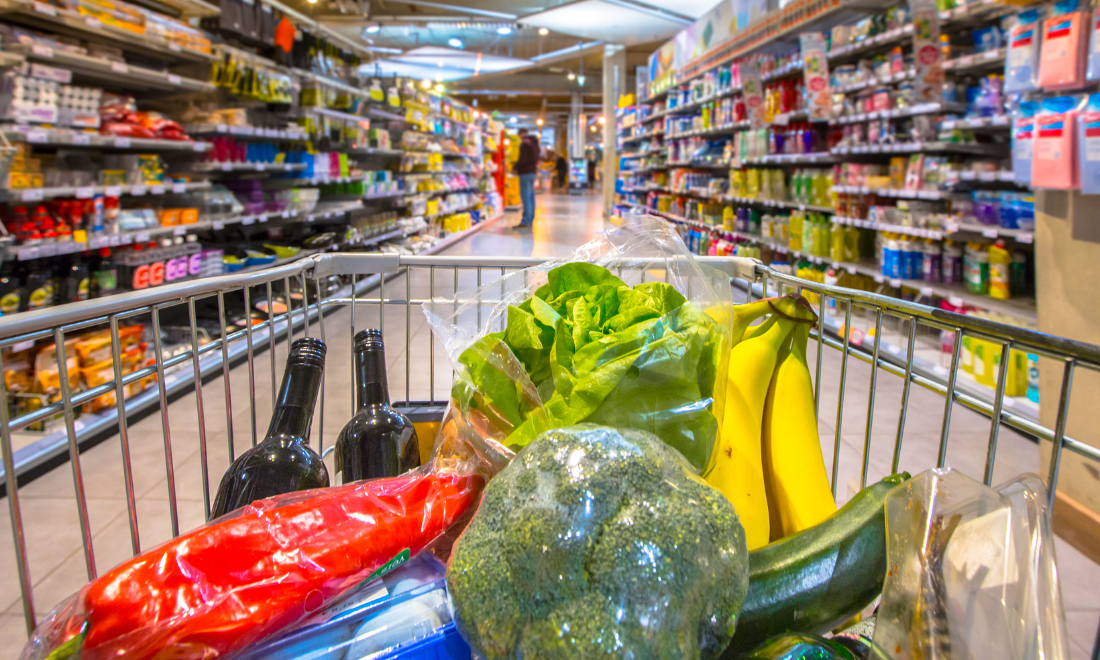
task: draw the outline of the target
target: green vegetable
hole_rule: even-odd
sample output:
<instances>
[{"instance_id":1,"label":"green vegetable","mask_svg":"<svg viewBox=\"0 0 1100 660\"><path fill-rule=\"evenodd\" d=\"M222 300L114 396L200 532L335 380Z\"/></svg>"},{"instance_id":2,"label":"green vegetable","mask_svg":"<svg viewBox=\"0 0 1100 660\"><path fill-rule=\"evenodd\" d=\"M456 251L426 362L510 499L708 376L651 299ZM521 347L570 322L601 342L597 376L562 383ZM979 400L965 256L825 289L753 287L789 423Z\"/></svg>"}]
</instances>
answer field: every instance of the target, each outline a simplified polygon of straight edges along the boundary
<instances>
[{"instance_id":1,"label":"green vegetable","mask_svg":"<svg viewBox=\"0 0 1100 660\"><path fill-rule=\"evenodd\" d=\"M881 592L886 573L885 496L897 485L910 478L909 474L900 472L862 490L837 512L816 526L789 536L750 553L750 586L735 636L724 657L733 658L752 649L770 637L787 632L822 634L835 628L866 608Z\"/></svg>"},{"instance_id":2,"label":"green vegetable","mask_svg":"<svg viewBox=\"0 0 1100 660\"><path fill-rule=\"evenodd\" d=\"M632 658L636 660L716 658L731 638L747 587L747 553L743 529L730 502L696 475L683 458L650 434L634 430L616 430L588 424L542 433L488 484L475 517L454 546L446 578L461 634L485 658L522 658L529 660Z\"/></svg>"},{"instance_id":3,"label":"green vegetable","mask_svg":"<svg viewBox=\"0 0 1100 660\"><path fill-rule=\"evenodd\" d=\"M481 413L496 427L509 430L505 444L521 448L543 431L584 422L649 431L680 451L697 470L704 471L712 453L718 426L712 409L714 385L726 331L669 284L654 281L630 287L606 269L586 263L572 263L550 270L547 283L520 305L508 307L505 330L483 337L463 352L458 361L466 369L451 393L461 410Z\"/></svg>"}]
</instances>

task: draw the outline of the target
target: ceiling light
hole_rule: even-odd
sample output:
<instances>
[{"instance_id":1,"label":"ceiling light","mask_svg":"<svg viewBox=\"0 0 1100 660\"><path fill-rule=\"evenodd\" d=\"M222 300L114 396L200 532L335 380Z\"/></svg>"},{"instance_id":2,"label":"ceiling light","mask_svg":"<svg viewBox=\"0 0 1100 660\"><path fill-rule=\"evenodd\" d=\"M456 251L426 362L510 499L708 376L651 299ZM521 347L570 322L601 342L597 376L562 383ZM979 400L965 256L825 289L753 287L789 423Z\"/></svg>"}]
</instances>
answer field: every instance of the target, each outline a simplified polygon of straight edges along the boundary
<instances>
[{"instance_id":1,"label":"ceiling light","mask_svg":"<svg viewBox=\"0 0 1100 660\"><path fill-rule=\"evenodd\" d=\"M464 44L463 44L462 40L456 37L449 38L448 44L453 48L460 49L464 48Z\"/></svg>"},{"instance_id":2,"label":"ceiling light","mask_svg":"<svg viewBox=\"0 0 1100 660\"><path fill-rule=\"evenodd\" d=\"M437 83L434 87L435 92L441 94L444 92L444 85L440 83Z\"/></svg>"},{"instance_id":3,"label":"ceiling light","mask_svg":"<svg viewBox=\"0 0 1100 660\"><path fill-rule=\"evenodd\" d=\"M581 75L577 77L577 82L579 86L583 87L586 79L584 75Z\"/></svg>"},{"instance_id":4,"label":"ceiling light","mask_svg":"<svg viewBox=\"0 0 1100 660\"><path fill-rule=\"evenodd\" d=\"M497 28L497 33L502 36L506 36L511 35L513 31L513 27L509 25L504 25Z\"/></svg>"},{"instance_id":5,"label":"ceiling light","mask_svg":"<svg viewBox=\"0 0 1100 660\"><path fill-rule=\"evenodd\" d=\"M592 132L596 132L597 128L594 124L590 127L590 131Z\"/></svg>"},{"instance_id":6,"label":"ceiling light","mask_svg":"<svg viewBox=\"0 0 1100 660\"><path fill-rule=\"evenodd\" d=\"M549 29L545 27L543 27L538 30L538 34L541 36L545 36L549 34Z\"/></svg>"},{"instance_id":7,"label":"ceiling light","mask_svg":"<svg viewBox=\"0 0 1100 660\"><path fill-rule=\"evenodd\" d=\"M544 121L542 118L538 118L536 121L537 126L541 127L542 126L544 125Z\"/></svg>"},{"instance_id":8,"label":"ceiling light","mask_svg":"<svg viewBox=\"0 0 1100 660\"><path fill-rule=\"evenodd\" d=\"M369 34L374 34L380 31L381 27L380 24L374 24L366 25L365 32ZM317 0L310 0L311 4L315 4Z\"/></svg>"},{"instance_id":9,"label":"ceiling light","mask_svg":"<svg viewBox=\"0 0 1100 660\"><path fill-rule=\"evenodd\" d=\"M597 120L600 125L605 125L606 121L605 117L602 115L600 115Z\"/></svg>"},{"instance_id":10,"label":"ceiling light","mask_svg":"<svg viewBox=\"0 0 1100 660\"><path fill-rule=\"evenodd\" d=\"M567 76L568 80L572 80L576 79L576 74L572 72L569 72Z\"/></svg>"},{"instance_id":11,"label":"ceiling light","mask_svg":"<svg viewBox=\"0 0 1100 660\"><path fill-rule=\"evenodd\" d=\"M512 116L509 118L509 122L513 124L517 123L518 121L518 117L516 116Z\"/></svg>"},{"instance_id":12,"label":"ceiling light","mask_svg":"<svg viewBox=\"0 0 1100 660\"><path fill-rule=\"evenodd\" d=\"M423 79L421 82L421 87L426 90L430 88L432 86L432 82L428 79Z\"/></svg>"}]
</instances>

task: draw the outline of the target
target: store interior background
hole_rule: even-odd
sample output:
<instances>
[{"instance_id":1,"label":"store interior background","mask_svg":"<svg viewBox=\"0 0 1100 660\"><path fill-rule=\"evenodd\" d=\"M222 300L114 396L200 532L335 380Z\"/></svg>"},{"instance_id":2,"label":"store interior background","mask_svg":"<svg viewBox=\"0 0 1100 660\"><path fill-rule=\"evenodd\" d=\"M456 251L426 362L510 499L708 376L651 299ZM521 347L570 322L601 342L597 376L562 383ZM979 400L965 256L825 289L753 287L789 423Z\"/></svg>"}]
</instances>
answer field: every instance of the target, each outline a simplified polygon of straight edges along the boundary
<instances>
[{"instance_id":1,"label":"store interior background","mask_svg":"<svg viewBox=\"0 0 1100 660\"><path fill-rule=\"evenodd\" d=\"M502 122L509 135L523 127L539 135L544 148L567 156L571 166L571 184L563 190L550 190L550 174L541 178L534 234L523 235L511 228L520 218L512 206L498 224L453 247L443 254L564 256L572 247L603 232L622 211L616 186L625 145L617 123L624 94L642 98L652 54L712 11L714 0L530 0L522 5L504 0L283 0L286 7L365 47L374 60L364 69L368 75L409 77L442 85L448 95ZM1034 239L1035 296L1039 331L1100 345L1100 305L1095 304L1096 282L1100 281L1100 237L1093 199L1074 192L1037 191ZM1068 592L1066 607L1074 660L1085 660L1093 651L1100 609L1100 471L1070 451L1062 459L1055 523L1064 560L1062 580ZM1078 368L1065 433L1100 448L1100 375ZM16 657L24 638L18 583L12 573L0 577L0 639L13 642L0 647L0 657ZM930 397L925 405L910 403L910 437L926 434L910 448L913 460L926 462L938 441L943 398ZM1056 406L1062 384L1060 365L1042 360L1039 421L1048 428L1056 427ZM79 558L67 558L44 588L40 605L49 606L78 586L83 567ZM63 465L30 485L31 514L51 518L49 504L35 503L35 490L43 497L54 487L71 489L68 469ZM897 420L898 379L887 379L876 406L881 433L892 436L891 419ZM1010 459L1005 465L1047 474L1050 443L1020 444L1021 463ZM868 369L861 363L853 372L847 395L861 416L866 411ZM962 434L983 453L989 420L963 410ZM882 4L851 2L851 11L838 15L834 22L854 21ZM180 425L194 409L193 395L171 405ZM822 403L822 440L837 422L834 409ZM79 534L74 538L70 511L56 525L67 529L65 541L78 548ZM149 516L163 526L160 494L147 501ZM765 47L765 52L784 53L797 46L797 36ZM112 470L92 479L119 497ZM408 369L408 356L399 352L393 356L393 370ZM599 162L598 181L588 181L586 162ZM10 523L0 524L0 544L9 547ZM160 434L156 416L144 420L152 437ZM203 520L193 501L188 519L194 526ZM757 9L762 13L779 8L776 0L768 0ZM162 456L149 459L150 470L164 470ZM125 534L125 525L115 519L108 533ZM337 431L342 423L336 415L324 428ZM1005 432L1009 446L1023 437ZM125 555L127 539L121 538L119 558ZM393 378L393 387L403 387L401 377ZM436 354L438 369L449 368ZM416 332L427 331L417 319ZM220 476L220 462L210 472Z\"/></svg>"}]
</instances>

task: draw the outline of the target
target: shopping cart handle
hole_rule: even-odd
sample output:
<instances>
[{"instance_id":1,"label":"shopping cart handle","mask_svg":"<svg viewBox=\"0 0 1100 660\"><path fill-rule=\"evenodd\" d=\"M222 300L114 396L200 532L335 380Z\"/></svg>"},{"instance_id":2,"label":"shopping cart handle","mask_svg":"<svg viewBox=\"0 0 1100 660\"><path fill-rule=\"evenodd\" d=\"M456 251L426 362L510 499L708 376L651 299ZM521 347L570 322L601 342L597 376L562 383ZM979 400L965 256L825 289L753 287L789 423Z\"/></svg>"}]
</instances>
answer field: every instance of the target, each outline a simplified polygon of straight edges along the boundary
<instances>
[{"instance_id":1,"label":"shopping cart handle","mask_svg":"<svg viewBox=\"0 0 1100 660\"><path fill-rule=\"evenodd\" d=\"M717 269L733 278L755 281L756 275L756 266L763 265L761 261L753 258L724 256L725 257L709 256L700 256L695 258L702 263Z\"/></svg>"}]
</instances>

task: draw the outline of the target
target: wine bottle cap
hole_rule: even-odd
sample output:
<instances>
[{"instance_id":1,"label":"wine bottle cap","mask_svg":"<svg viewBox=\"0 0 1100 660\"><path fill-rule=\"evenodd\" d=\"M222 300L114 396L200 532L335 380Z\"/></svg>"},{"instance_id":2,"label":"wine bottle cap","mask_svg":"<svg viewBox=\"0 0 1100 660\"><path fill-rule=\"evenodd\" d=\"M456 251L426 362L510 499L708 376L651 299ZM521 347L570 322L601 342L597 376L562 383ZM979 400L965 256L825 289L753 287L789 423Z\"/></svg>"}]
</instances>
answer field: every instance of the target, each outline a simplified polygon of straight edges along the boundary
<instances>
[{"instance_id":1,"label":"wine bottle cap","mask_svg":"<svg viewBox=\"0 0 1100 660\"><path fill-rule=\"evenodd\" d=\"M365 329L356 334L354 339L356 348L384 350L382 331L378 329Z\"/></svg>"},{"instance_id":2,"label":"wine bottle cap","mask_svg":"<svg viewBox=\"0 0 1100 660\"><path fill-rule=\"evenodd\" d=\"M324 368L325 358L327 348L324 342L319 339L311 338L303 338L294 341L291 346L291 350L288 359L288 367L292 364L304 364Z\"/></svg>"}]
</instances>

